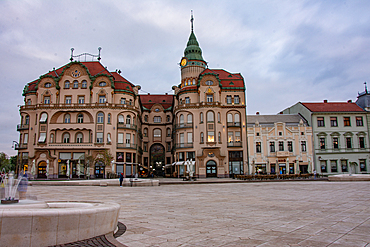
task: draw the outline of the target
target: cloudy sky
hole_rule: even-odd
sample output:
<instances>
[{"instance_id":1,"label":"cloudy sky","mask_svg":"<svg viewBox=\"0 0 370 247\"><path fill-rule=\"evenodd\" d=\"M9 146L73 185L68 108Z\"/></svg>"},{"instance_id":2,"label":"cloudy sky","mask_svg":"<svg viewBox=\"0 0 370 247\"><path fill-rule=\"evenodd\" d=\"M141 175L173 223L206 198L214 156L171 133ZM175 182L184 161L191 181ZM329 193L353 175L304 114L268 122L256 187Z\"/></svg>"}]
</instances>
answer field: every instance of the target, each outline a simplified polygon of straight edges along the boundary
<instances>
[{"instance_id":1,"label":"cloudy sky","mask_svg":"<svg viewBox=\"0 0 370 247\"><path fill-rule=\"evenodd\" d=\"M180 83L179 63L190 34L190 11L194 10L194 31L210 68L222 68L231 72L240 72L244 77L247 89L248 115L258 111L262 114L275 114L299 101L312 102L324 100L339 101L356 100L358 91L364 91L364 82L370 79L370 1L352 1L331 0L326 1L282 0L274 1L252 0L232 1L228 0L208 1L191 0L183 1L165 0L131 1L119 0L89 1L67 0L60 1L16 0L1 0L0 5L0 73L1 84L0 97L0 151L12 155L17 153L11 149L12 141L20 138L15 126L20 123L18 106L24 104L22 93L25 84L54 68L58 68L69 62L71 47L75 49L74 54L89 53L98 54L97 48L101 47L102 64L112 71L120 68L123 76L134 84L142 87L141 93L172 93L171 87Z\"/></svg>"}]
</instances>

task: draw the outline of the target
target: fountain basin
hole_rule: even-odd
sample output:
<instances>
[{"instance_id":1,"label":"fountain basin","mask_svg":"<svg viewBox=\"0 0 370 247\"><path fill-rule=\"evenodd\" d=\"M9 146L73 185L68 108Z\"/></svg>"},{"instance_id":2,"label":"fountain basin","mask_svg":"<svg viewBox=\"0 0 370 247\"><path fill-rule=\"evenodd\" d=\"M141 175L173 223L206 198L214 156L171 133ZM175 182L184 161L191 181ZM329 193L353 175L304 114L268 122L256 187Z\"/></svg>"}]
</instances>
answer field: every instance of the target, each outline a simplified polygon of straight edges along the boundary
<instances>
[{"instance_id":1,"label":"fountain basin","mask_svg":"<svg viewBox=\"0 0 370 247\"><path fill-rule=\"evenodd\" d=\"M115 203L105 202L79 201L54 201L42 202L26 200L21 200L20 203L11 205L0 205L0 232L1 246L47 246L64 244L78 241L102 235L113 233L117 226L120 205Z\"/></svg>"},{"instance_id":2,"label":"fountain basin","mask_svg":"<svg viewBox=\"0 0 370 247\"><path fill-rule=\"evenodd\" d=\"M328 177L328 180L331 181L370 181L370 174L340 174L338 175L333 175Z\"/></svg>"}]
</instances>

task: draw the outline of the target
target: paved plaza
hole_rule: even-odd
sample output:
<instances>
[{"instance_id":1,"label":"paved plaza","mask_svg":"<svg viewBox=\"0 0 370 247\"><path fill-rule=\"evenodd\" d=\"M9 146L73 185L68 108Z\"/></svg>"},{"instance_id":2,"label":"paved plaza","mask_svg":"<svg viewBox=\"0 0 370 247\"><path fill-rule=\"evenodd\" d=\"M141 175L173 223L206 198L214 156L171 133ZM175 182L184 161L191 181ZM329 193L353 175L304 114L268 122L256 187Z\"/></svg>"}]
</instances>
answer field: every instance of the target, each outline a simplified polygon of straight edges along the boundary
<instances>
[{"instance_id":1,"label":"paved plaza","mask_svg":"<svg viewBox=\"0 0 370 247\"><path fill-rule=\"evenodd\" d=\"M232 183L166 185L150 187L86 186L29 186L28 195L36 195L38 200L56 200L111 201L121 204L119 221L126 225L127 231L116 239L123 244L132 247L148 246L307 246L370 246L370 182L289 181L283 182Z\"/></svg>"}]
</instances>

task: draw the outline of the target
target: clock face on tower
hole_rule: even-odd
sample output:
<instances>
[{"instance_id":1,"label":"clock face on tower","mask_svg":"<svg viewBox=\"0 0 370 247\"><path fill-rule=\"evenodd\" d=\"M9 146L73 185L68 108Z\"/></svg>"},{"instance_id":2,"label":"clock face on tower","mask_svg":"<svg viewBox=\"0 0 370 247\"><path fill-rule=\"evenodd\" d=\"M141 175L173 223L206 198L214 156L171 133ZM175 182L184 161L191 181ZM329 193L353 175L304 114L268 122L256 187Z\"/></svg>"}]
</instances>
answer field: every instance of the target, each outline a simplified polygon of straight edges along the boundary
<instances>
[{"instance_id":1,"label":"clock face on tower","mask_svg":"<svg viewBox=\"0 0 370 247\"><path fill-rule=\"evenodd\" d=\"M180 65L183 67L184 66L187 64L187 59L185 58L184 57L181 61Z\"/></svg>"}]
</instances>

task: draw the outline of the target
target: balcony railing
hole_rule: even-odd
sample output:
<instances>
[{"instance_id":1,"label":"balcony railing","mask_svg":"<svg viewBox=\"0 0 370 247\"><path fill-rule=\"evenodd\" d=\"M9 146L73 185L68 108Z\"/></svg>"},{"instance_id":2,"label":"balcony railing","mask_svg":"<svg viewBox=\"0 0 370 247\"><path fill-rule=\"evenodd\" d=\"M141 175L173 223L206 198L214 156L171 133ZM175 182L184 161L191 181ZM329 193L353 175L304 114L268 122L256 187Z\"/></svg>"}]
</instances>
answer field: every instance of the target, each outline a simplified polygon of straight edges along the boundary
<instances>
[{"instance_id":1,"label":"balcony railing","mask_svg":"<svg viewBox=\"0 0 370 247\"><path fill-rule=\"evenodd\" d=\"M133 124L118 123L117 126L117 128L122 129L132 129L136 130L137 126Z\"/></svg>"},{"instance_id":2,"label":"balcony railing","mask_svg":"<svg viewBox=\"0 0 370 247\"><path fill-rule=\"evenodd\" d=\"M15 144L15 149L18 150L27 149L28 145L27 143L22 143L20 144Z\"/></svg>"},{"instance_id":3,"label":"balcony railing","mask_svg":"<svg viewBox=\"0 0 370 247\"><path fill-rule=\"evenodd\" d=\"M229 147L242 147L242 142L228 142L227 145Z\"/></svg>"},{"instance_id":4,"label":"balcony railing","mask_svg":"<svg viewBox=\"0 0 370 247\"><path fill-rule=\"evenodd\" d=\"M29 124L18 124L17 127L17 131L24 130L28 130L29 128Z\"/></svg>"},{"instance_id":5,"label":"balcony railing","mask_svg":"<svg viewBox=\"0 0 370 247\"><path fill-rule=\"evenodd\" d=\"M179 123L181 124L176 124L175 127L175 129L188 128L193 128L193 123Z\"/></svg>"},{"instance_id":6,"label":"balcony railing","mask_svg":"<svg viewBox=\"0 0 370 247\"><path fill-rule=\"evenodd\" d=\"M241 123L239 122L227 122L227 127L240 127L241 125Z\"/></svg>"},{"instance_id":7,"label":"balcony railing","mask_svg":"<svg viewBox=\"0 0 370 247\"><path fill-rule=\"evenodd\" d=\"M117 148L120 149L136 149L137 144L129 143L117 143Z\"/></svg>"},{"instance_id":8,"label":"balcony railing","mask_svg":"<svg viewBox=\"0 0 370 247\"><path fill-rule=\"evenodd\" d=\"M177 149L184 148L193 148L193 143L178 143L176 144L175 145L176 150Z\"/></svg>"},{"instance_id":9,"label":"balcony railing","mask_svg":"<svg viewBox=\"0 0 370 247\"><path fill-rule=\"evenodd\" d=\"M69 104L59 103L52 103L50 104L44 104L28 105L24 105L20 107L20 110L29 109L35 109L39 108L46 109L57 108L57 109L84 108L91 108L95 107L104 108L113 108L111 107L118 108L134 110L138 110L139 108L133 105L120 104L106 103L73 103Z\"/></svg>"}]
</instances>

